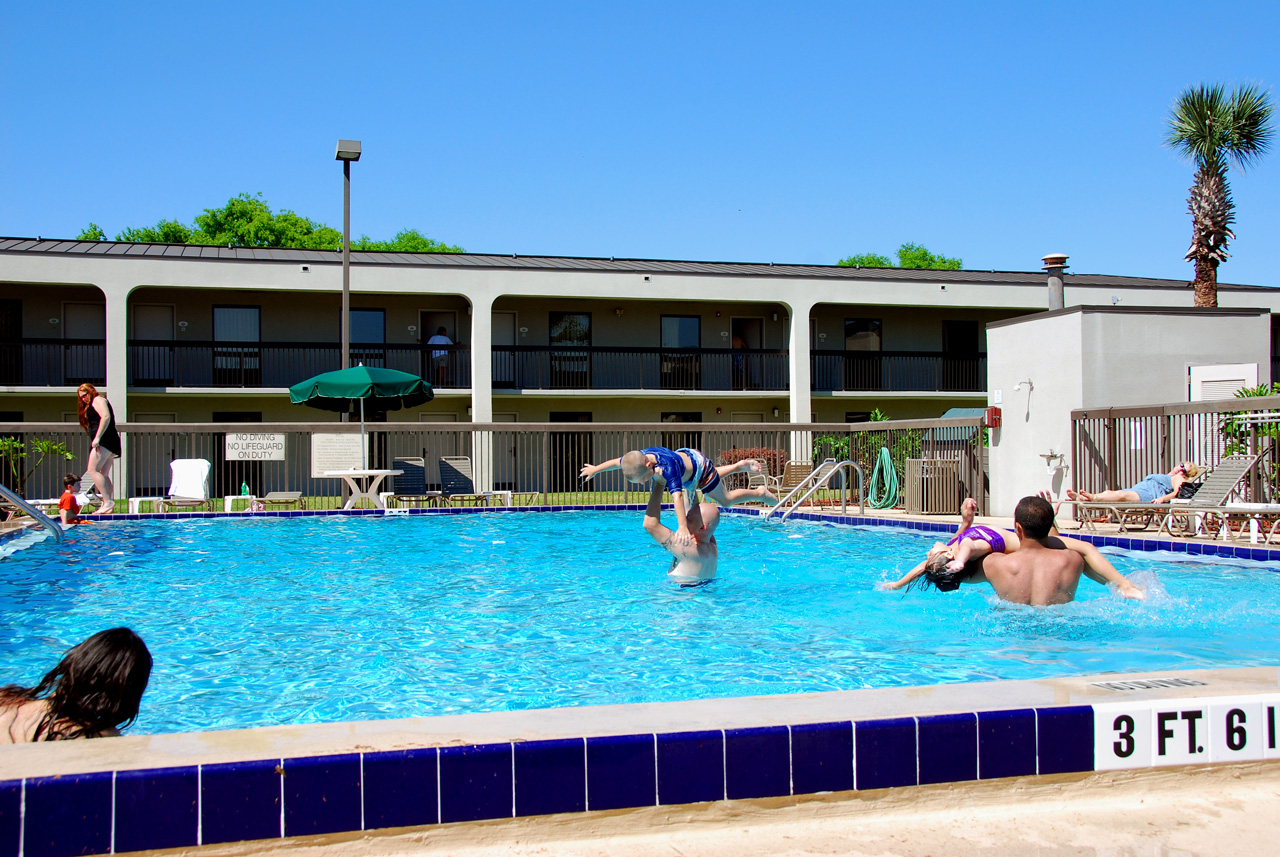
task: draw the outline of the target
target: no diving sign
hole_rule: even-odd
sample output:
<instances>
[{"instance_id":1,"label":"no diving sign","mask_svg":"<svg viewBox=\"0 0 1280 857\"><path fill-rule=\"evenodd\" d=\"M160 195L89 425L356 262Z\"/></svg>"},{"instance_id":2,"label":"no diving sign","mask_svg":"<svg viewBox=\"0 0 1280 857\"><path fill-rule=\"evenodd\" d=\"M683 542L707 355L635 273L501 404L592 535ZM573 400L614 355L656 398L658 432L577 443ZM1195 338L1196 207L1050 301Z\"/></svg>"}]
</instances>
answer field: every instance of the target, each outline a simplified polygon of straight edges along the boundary
<instances>
[{"instance_id":1,"label":"no diving sign","mask_svg":"<svg viewBox=\"0 0 1280 857\"><path fill-rule=\"evenodd\" d=\"M227 433L225 444L225 457L227 461L285 461L285 435L281 433Z\"/></svg>"}]
</instances>

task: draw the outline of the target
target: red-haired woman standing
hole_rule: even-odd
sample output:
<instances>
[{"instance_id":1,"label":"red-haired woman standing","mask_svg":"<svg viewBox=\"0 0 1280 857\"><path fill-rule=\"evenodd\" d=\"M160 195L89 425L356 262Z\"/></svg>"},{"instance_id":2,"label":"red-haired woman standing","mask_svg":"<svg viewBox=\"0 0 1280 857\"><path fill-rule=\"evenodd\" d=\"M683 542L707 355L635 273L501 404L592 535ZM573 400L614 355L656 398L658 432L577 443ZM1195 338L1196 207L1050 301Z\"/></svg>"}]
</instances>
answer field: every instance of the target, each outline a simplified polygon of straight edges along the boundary
<instances>
[{"instance_id":1,"label":"red-haired woman standing","mask_svg":"<svg viewBox=\"0 0 1280 857\"><path fill-rule=\"evenodd\" d=\"M79 423L91 437L91 448L86 475L90 477L103 500L95 514L108 514L114 510L114 487L110 477L112 463L121 453L121 440L115 424L114 414L110 404L91 384L85 383L77 389Z\"/></svg>"}]
</instances>

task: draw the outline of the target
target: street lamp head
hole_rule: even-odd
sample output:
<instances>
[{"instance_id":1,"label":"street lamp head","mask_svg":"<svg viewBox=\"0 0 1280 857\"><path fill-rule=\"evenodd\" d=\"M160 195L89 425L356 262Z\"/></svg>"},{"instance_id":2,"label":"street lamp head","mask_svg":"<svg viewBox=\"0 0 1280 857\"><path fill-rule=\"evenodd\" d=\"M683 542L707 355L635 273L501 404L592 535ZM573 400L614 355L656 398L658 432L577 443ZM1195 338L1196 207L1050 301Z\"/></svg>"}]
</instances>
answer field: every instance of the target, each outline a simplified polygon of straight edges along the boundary
<instances>
[{"instance_id":1,"label":"street lamp head","mask_svg":"<svg viewBox=\"0 0 1280 857\"><path fill-rule=\"evenodd\" d=\"M334 159L344 161L359 161L361 154L361 142L356 140L343 140L338 140Z\"/></svg>"}]
</instances>

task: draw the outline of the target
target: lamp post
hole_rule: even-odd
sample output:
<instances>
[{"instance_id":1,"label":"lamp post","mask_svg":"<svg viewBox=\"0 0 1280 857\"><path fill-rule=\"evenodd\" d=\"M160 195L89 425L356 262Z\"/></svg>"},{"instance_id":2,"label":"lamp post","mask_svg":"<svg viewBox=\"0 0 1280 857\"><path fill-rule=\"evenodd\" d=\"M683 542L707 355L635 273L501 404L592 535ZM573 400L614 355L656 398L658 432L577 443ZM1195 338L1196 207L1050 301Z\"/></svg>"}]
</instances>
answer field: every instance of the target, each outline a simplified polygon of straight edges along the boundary
<instances>
[{"instance_id":1,"label":"lamp post","mask_svg":"<svg viewBox=\"0 0 1280 857\"><path fill-rule=\"evenodd\" d=\"M350 162L358 161L361 155L361 141L339 139L337 143L335 159L343 162L344 186L344 209L342 255L342 296L341 319L341 369L347 369L350 365L350 173Z\"/></svg>"}]
</instances>

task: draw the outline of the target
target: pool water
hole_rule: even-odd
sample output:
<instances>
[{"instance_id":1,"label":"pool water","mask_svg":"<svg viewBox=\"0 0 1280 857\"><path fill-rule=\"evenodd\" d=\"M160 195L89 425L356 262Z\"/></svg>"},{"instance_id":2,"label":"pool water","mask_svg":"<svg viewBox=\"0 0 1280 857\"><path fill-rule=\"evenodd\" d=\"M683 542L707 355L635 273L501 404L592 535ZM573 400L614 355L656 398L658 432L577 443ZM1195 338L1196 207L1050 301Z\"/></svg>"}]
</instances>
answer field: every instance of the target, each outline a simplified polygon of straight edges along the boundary
<instances>
[{"instance_id":1,"label":"pool water","mask_svg":"<svg viewBox=\"0 0 1280 857\"><path fill-rule=\"evenodd\" d=\"M1146 603L1123 601L1084 579L1075 604L1033 609L999 602L984 585L951 593L878 591L875 584L901 575L918 561L935 537L911 531L725 516L720 529L720 576L707 587L685 590L667 581L668 556L644 534L638 512L565 512L393 517L335 517L127 522L77 527L62 544L41 543L0 561L0 683L35 684L68 647L100 629L127 624L145 638L156 663L134 734L549 707L803 692L1131 671L1280 664L1280 564L1107 550L1116 567L1149 591Z\"/></svg>"}]
</instances>

